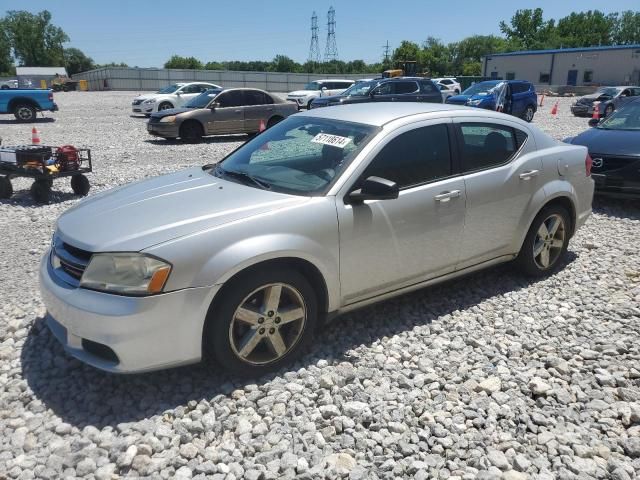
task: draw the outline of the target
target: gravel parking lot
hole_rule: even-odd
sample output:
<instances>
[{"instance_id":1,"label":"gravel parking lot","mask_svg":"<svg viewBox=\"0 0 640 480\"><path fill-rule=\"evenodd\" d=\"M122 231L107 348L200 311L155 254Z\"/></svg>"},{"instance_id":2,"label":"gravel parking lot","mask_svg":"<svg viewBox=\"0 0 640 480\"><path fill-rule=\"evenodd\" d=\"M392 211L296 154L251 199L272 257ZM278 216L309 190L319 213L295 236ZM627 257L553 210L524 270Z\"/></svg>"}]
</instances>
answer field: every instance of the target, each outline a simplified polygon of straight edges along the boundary
<instances>
[{"instance_id":1,"label":"gravel parking lot","mask_svg":"<svg viewBox=\"0 0 640 480\"><path fill-rule=\"evenodd\" d=\"M506 265L377 305L342 317L319 336L313 350L293 366L272 376L247 382L202 365L142 375L118 376L102 373L67 356L41 322L45 311L38 295L37 265L50 240L56 216L77 202L67 181L56 180L51 204L39 206L31 201L26 180L14 180L15 196L9 201L0 201L0 478L117 478L122 477L244 479L330 478L501 479L640 479L640 203L597 199L593 216L570 244L567 265L555 276L532 283ZM246 138L222 136L194 146L154 139L146 133L144 119L129 116L133 92L56 93L60 111L38 122L44 144L87 146L93 149L95 170L90 176L93 193L145 177L217 161ZM548 97L533 121L557 139L585 130L586 120L571 117L568 99L559 99L559 118L549 116L554 99ZM8 116L0 117L0 133L4 144L30 143L31 125L19 125Z\"/></svg>"}]
</instances>

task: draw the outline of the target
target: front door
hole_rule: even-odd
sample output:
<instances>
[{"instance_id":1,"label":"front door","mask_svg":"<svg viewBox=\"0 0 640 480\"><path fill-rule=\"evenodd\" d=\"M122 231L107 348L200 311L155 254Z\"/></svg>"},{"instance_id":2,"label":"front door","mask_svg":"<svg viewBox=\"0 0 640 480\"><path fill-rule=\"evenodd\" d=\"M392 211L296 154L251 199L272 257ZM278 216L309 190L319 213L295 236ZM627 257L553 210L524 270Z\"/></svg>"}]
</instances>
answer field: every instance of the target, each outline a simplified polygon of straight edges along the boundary
<instances>
[{"instance_id":1,"label":"front door","mask_svg":"<svg viewBox=\"0 0 640 480\"><path fill-rule=\"evenodd\" d=\"M451 272L456 264L465 215L465 192L463 179L452 175L449 133L450 122L444 123L440 120L410 125L384 140L371 153L372 160L361 167L354 177L358 179L349 183L336 198L340 236L340 272L342 295L349 304ZM369 201L356 205L346 205L341 197L358 186L360 181L370 176L376 176L395 181L400 188L399 198L392 200Z\"/></svg>"},{"instance_id":2,"label":"front door","mask_svg":"<svg viewBox=\"0 0 640 480\"><path fill-rule=\"evenodd\" d=\"M522 233L522 221L535 193L540 189L542 165L539 157L527 152L535 152L534 138L527 139L528 133L518 125L507 120L502 121L478 122L478 118L456 119L467 200L464 234L460 248L460 257L459 270L503 255L517 253L512 250L515 239Z\"/></svg>"},{"instance_id":3,"label":"front door","mask_svg":"<svg viewBox=\"0 0 640 480\"><path fill-rule=\"evenodd\" d=\"M206 126L207 134L230 134L243 132L244 128L243 95L241 90L231 90L222 92L215 100L219 105L212 111L212 115L210 116Z\"/></svg>"},{"instance_id":4,"label":"front door","mask_svg":"<svg viewBox=\"0 0 640 480\"><path fill-rule=\"evenodd\" d=\"M568 71L567 80L567 85L574 86L576 86L577 82L577 78L578 72L577 70L570 70Z\"/></svg>"}]
</instances>

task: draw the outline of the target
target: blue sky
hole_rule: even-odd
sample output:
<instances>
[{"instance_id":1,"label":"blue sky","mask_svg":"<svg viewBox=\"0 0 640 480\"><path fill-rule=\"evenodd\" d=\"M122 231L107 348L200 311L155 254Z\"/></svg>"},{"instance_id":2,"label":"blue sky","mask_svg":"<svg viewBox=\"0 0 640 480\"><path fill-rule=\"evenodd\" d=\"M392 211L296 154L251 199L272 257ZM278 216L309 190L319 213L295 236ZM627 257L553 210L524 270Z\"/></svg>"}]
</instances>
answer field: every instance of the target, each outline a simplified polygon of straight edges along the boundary
<instances>
[{"instance_id":1,"label":"blue sky","mask_svg":"<svg viewBox=\"0 0 640 480\"><path fill-rule=\"evenodd\" d=\"M53 22L67 32L72 41L65 46L79 48L99 63L114 61L145 67L160 66L173 54L192 55L202 60L270 60L277 54L285 54L297 61L307 60L310 40L310 17L314 10L318 13L320 29L320 50L324 53L326 34L326 13L331 5L336 9L336 35L339 57L344 60L362 59L368 62L380 61L382 54L382 47L388 40L392 49L405 39L421 42L429 35L447 42L456 41L473 34L499 34L499 20L509 20L516 9L542 7L546 18L558 18L577 10L599 9L606 12L638 9L638 0L618 0L604 4L601 0L516 2L503 0L460 0L437 2L421 0L382 1L378 0L323 1L307 2L288 0L259 1L197 0L1 0L3 10L26 9L35 12L46 9L52 12Z\"/></svg>"}]
</instances>

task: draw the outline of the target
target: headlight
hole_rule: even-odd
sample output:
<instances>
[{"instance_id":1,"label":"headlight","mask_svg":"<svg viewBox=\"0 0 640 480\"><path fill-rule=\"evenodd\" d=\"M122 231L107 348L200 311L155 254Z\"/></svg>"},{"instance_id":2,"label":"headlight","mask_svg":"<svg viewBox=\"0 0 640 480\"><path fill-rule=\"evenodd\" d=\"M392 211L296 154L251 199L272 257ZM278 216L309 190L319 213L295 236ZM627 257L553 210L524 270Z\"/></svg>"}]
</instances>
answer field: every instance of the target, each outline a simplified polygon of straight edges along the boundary
<instances>
[{"instance_id":1,"label":"headlight","mask_svg":"<svg viewBox=\"0 0 640 480\"><path fill-rule=\"evenodd\" d=\"M160 121L160 123L174 123L176 120L176 116L174 115L169 115L171 116L166 116L161 118Z\"/></svg>"},{"instance_id":2,"label":"headlight","mask_svg":"<svg viewBox=\"0 0 640 480\"><path fill-rule=\"evenodd\" d=\"M142 103L148 104L155 103L156 101L156 99L152 99L154 98L146 100Z\"/></svg>"},{"instance_id":3,"label":"headlight","mask_svg":"<svg viewBox=\"0 0 640 480\"><path fill-rule=\"evenodd\" d=\"M107 254L94 254L91 258L90 262L83 274L80 283L81 287L107 292L128 295L148 295L162 292L171 270L171 265L157 258L137 253L109 253Z\"/></svg>"},{"instance_id":4,"label":"headlight","mask_svg":"<svg viewBox=\"0 0 640 480\"><path fill-rule=\"evenodd\" d=\"M478 105L483 102L482 101L481 99L478 99L474 100L469 100L467 103L467 105L471 105L474 106Z\"/></svg>"}]
</instances>

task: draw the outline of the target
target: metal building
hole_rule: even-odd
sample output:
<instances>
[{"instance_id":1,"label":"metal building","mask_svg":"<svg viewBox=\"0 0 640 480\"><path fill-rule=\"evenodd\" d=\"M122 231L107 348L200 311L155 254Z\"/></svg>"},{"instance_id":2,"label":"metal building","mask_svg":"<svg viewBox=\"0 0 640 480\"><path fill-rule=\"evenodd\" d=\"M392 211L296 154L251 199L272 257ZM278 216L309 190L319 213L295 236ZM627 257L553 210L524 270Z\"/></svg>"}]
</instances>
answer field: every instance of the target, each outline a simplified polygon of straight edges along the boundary
<instances>
[{"instance_id":1,"label":"metal building","mask_svg":"<svg viewBox=\"0 0 640 480\"><path fill-rule=\"evenodd\" d=\"M623 46L614 46L527 51L493 54L483 58L483 75L494 78L527 80L537 85L574 86L613 85L640 85L640 45L625 45Z\"/></svg>"},{"instance_id":2,"label":"metal building","mask_svg":"<svg viewBox=\"0 0 640 480\"><path fill-rule=\"evenodd\" d=\"M16 73L20 86L31 86L34 88L41 88L41 80L44 80L49 87L52 80L56 78L56 74L66 78L67 74L65 67L16 67Z\"/></svg>"}]
</instances>

